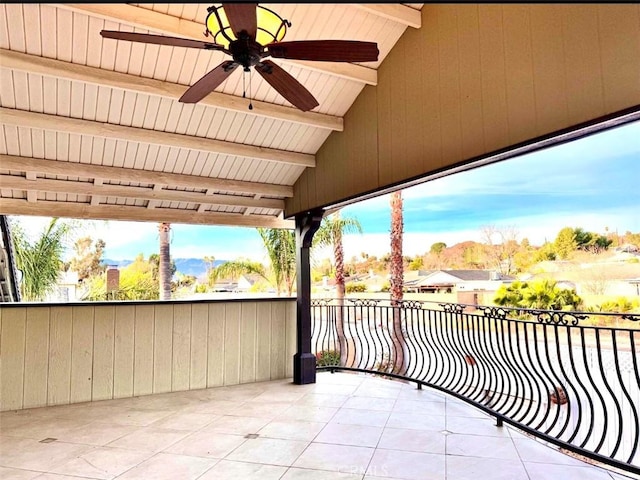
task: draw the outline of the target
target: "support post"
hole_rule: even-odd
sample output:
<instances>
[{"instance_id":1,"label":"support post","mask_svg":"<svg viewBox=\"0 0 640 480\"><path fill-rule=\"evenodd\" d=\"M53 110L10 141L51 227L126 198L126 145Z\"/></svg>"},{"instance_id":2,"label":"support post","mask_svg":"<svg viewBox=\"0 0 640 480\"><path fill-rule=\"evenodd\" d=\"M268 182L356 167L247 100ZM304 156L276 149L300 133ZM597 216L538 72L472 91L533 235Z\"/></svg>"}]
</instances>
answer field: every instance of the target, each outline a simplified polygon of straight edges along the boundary
<instances>
[{"instance_id":1,"label":"support post","mask_svg":"<svg viewBox=\"0 0 640 480\"><path fill-rule=\"evenodd\" d=\"M317 210L296 216L295 220L296 230L296 243L297 251L296 256L297 278L297 313L296 334L297 352L293 357L294 384L303 384L316 383L316 357L311 351L311 339L312 335L311 324L311 286L310 263L310 249L314 235L320 226L323 215L323 210Z\"/></svg>"}]
</instances>

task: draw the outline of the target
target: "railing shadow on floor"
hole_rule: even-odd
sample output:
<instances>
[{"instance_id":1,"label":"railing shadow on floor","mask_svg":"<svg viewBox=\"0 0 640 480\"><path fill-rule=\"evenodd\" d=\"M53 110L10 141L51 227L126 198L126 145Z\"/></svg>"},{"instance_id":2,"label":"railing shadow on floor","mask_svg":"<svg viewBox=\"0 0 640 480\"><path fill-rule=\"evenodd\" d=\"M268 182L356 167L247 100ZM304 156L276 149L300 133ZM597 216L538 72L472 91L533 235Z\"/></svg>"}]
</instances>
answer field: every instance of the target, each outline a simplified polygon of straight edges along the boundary
<instances>
[{"instance_id":1,"label":"railing shadow on floor","mask_svg":"<svg viewBox=\"0 0 640 480\"><path fill-rule=\"evenodd\" d=\"M597 461L640 475L640 353L640 315L538 310L406 300L393 305L387 300L355 299L313 299L312 304L312 344L315 349L318 370L365 372L415 382L419 388L427 386L454 396L495 417L498 426L507 423L548 442Z\"/></svg>"}]
</instances>

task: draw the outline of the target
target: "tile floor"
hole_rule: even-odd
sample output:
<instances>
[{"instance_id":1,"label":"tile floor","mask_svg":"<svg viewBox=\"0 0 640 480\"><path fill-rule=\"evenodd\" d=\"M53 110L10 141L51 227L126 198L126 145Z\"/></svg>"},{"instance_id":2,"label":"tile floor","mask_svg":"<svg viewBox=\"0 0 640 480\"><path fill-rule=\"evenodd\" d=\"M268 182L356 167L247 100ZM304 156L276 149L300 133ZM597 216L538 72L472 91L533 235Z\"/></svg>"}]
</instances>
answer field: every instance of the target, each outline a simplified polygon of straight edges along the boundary
<instances>
[{"instance_id":1,"label":"tile floor","mask_svg":"<svg viewBox=\"0 0 640 480\"><path fill-rule=\"evenodd\" d=\"M315 385L297 386L286 380L194 391L0 413L0 479L106 479L237 480L246 479L319 480L323 479L534 480L618 480L631 478L583 463L521 434L509 427L497 428L489 417L457 400L428 389L417 390L415 385L358 374L321 372Z\"/></svg>"}]
</instances>

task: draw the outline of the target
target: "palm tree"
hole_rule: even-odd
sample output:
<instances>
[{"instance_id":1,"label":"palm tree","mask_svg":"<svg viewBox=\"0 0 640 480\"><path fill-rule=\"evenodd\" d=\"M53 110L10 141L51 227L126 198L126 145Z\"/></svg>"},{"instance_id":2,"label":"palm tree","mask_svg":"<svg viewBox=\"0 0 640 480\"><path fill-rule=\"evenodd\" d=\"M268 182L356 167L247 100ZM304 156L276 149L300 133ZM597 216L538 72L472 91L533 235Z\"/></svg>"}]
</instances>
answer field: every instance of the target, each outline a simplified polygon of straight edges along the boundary
<instances>
[{"instance_id":1,"label":"palm tree","mask_svg":"<svg viewBox=\"0 0 640 480\"><path fill-rule=\"evenodd\" d=\"M158 227L159 233L159 251L160 255L159 260L160 300L167 300L171 299L171 273L170 242L170 223L159 223Z\"/></svg>"},{"instance_id":2,"label":"palm tree","mask_svg":"<svg viewBox=\"0 0 640 480\"><path fill-rule=\"evenodd\" d=\"M19 223L12 222L11 231L16 257L16 267L22 271L21 292L22 299L26 301L40 301L53 290L63 265L62 256L64 252L66 239L71 230L71 226L67 223L59 222L59 218L55 217L49 223L36 241L31 243L22 227Z\"/></svg>"},{"instance_id":3,"label":"palm tree","mask_svg":"<svg viewBox=\"0 0 640 480\"><path fill-rule=\"evenodd\" d=\"M295 232L292 230L257 228L267 252L271 264L271 268L274 278L278 296L283 287L286 289L288 296L292 295L293 288L296 278L296 245Z\"/></svg>"},{"instance_id":4,"label":"palm tree","mask_svg":"<svg viewBox=\"0 0 640 480\"><path fill-rule=\"evenodd\" d=\"M341 355L341 365L345 366L347 347L344 333L343 310L345 291L344 256L343 245L342 239L345 233L353 233L357 232L362 233L362 227L356 218L340 217L339 211L336 213L323 218L321 225L314 237L314 246L321 247L331 247L333 251L335 263L335 275L337 304L336 334Z\"/></svg>"},{"instance_id":5,"label":"palm tree","mask_svg":"<svg viewBox=\"0 0 640 480\"><path fill-rule=\"evenodd\" d=\"M235 278L243 274L257 274L275 286L278 297L284 289L291 297L296 276L296 251L295 234L293 230L264 228L256 228L266 249L270 262L270 276L262 264L245 260L239 260L226 262L211 270L210 282L214 282L218 278L230 276Z\"/></svg>"},{"instance_id":6,"label":"palm tree","mask_svg":"<svg viewBox=\"0 0 640 480\"><path fill-rule=\"evenodd\" d=\"M390 291L391 305L393 313L393 331L392 335L393 351L391 355L393 359L393 373L400 374L406 370L406 365L404 351L405 342L402 330L401 311L401 303L403 299L403 214L402 190L400 190L391 194L390 200L391 212L391 230L390 234L391 244L390 273Z\"/></svg>"}]
</instances>

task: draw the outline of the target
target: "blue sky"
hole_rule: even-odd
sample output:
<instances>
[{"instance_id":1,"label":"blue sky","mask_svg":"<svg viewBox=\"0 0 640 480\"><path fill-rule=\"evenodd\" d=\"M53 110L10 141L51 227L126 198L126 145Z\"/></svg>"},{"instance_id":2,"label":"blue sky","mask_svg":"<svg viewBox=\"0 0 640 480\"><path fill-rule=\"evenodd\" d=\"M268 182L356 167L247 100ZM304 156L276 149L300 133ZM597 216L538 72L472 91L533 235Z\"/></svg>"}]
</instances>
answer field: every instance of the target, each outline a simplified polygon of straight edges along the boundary
<instances>
[{"instance_id":1,"label":"blue sky","mask_svg":"<svg viewBox=\"0 0 640 480\"><path fill-rule=\"evenodd\" d=\"M480 227L489 224L517 227L520 239L526 237L533 245L540 245L547 239L552 240L561 227L577 226L593 231L640 232L640 122L635 122L568 143L495 164L431 181L404 190L405 255L426 253L433 242L443 241L449 245L466 240L480 240ZM257 233L254 228L194 226L173 224L171 252L175 258L213 256L220 260L243 256L266 262L266 256ZM113 259L133 258L137 253L151 254L157 251L157 228L155 223L103 221L92 221L85 224L82 229L89 235L106 240L106 257ZM363 251L380 256L389 251L389 196L385 195L343 208L342 214L356 217L362 225L365 234L346 236L345 251L348 258ZM21 222L41 229L42 219L21 217Z\"/></svg>"}]
</instances>

